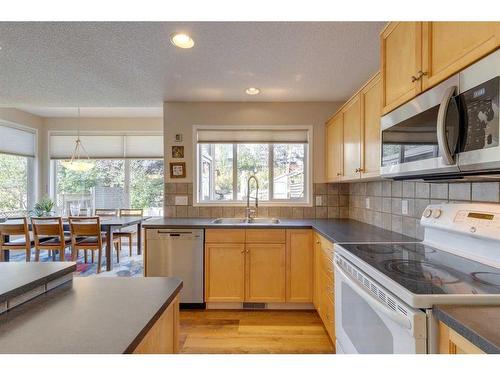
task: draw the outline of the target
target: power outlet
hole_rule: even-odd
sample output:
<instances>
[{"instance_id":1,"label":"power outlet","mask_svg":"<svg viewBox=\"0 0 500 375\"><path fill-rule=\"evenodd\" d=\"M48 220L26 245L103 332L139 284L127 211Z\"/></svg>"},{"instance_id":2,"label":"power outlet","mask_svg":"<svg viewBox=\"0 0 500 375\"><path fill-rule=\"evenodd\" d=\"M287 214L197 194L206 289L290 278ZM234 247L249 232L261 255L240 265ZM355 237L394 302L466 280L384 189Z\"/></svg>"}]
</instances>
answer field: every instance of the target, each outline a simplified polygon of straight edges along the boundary
<instances>
[{"instance_id":1,"label":"power outlet","mask_svg":"<svg viewBox=\"0 0 500 375\"><path fill-rule=\"evenodd\" d=\"M188 196L175 196L175 205L178 206L184 206L188 205Z\"/></svg>"},{"instance_id":2,"label":"power outlet","mask_svg":"<svg viewBox=\"0 0 500 375\"><path fill-rule=\"evenodd\" d=\"M365 200L365 203L366 209L370 209L370 199L368 196Z\"/></svg>"},{"instance_id":3,"label":"power outlet","mask_svg":"<svg viewBox=\"0 0 500 375\"><path fill-rule=\"evenodd\" d=\"M404 215L408 215L408 200L402 200L402 206L401 204L402 210L402 214Z\"/></svg>"},{"instance_id":4,"label":"power outlet","mask_svg":"<svg viewBox=\"0 0 500 375\"><path fill-rule=\"evenodd\" d=\"M318 206L322 206L322 196L316 196L315 199L315 205Z\"/></svg>"}]
</instances>

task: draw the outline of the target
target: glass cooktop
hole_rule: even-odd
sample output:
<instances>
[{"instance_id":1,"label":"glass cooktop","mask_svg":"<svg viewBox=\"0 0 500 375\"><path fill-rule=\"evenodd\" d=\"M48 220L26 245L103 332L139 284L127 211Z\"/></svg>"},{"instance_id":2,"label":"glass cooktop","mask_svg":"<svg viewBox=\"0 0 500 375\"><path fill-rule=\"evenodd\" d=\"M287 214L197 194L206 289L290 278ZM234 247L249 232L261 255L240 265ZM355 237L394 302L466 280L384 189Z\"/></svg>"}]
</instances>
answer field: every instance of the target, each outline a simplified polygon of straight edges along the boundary
<instances>
[{"instance_id":1,"label":"glass cooktop","mask_svg":"<svg viewBox=\"0 0 500 375\"><path fill-rule=\"evenodd\" d=\"M408 244L347 244L342 247L399 284L415 294L500 294L500 269L496 268L437 249L420 243L412 243Z\"/></svg>"}]
</instances>

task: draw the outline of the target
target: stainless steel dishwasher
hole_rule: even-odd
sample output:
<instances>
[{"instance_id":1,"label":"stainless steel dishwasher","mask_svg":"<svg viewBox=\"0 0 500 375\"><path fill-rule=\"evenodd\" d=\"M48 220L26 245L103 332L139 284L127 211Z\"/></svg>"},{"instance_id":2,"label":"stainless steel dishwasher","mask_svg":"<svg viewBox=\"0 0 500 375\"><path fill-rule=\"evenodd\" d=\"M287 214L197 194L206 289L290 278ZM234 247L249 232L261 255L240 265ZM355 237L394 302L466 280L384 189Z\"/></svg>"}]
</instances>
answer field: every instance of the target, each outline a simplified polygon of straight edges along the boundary
<instances>
[{"instance_id":1,"label":"stainless steel dishwasher","mask_svg":"<svg viewBox=\"0 0 500 375\"><path fill-rule=\"evenodd\" d=\"M150 277L158 276L163 277L177 277L183 280L183 287L180 294L180 301L183 306L194 307L202 307L204 302L204 278L203 255L204 233L203 229L147 229L146 234L147 242L145 272L145 276Z\"/></svg>"}]
</instances>

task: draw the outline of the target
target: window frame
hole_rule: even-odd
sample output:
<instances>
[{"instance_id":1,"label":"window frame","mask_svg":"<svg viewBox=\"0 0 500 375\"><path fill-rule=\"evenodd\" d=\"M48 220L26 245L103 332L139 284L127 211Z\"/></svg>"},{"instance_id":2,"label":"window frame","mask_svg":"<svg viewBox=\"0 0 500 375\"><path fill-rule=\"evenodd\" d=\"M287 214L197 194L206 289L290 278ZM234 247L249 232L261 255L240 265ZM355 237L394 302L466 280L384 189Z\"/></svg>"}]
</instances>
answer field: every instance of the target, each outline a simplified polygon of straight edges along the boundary
<instances>
[{"instance_id":1,"label":"window frame","mask_svg":"<svg viewBox=\"0 0 500 375\"><path fill-rule=\"evenodd\" d=\"M298 207L296 206L308 207L312 207L313 179L313 167L312 163L313 155L313 125L282 125L262 126L256 125L254 126L245 126L245 129L252 130L306 130L308 139L307 143L300 143L305 145L304 156L304 198L299 200L281 199L259 200L259 206L266 207L287 206ZM239 201L235 200L234 191L235 193L234 183L237 187L237 143L233 143L233 200L219 201L200 201L201 178L200 167L201 156L199 152L199 144L197 141L197 134L198 130L210 129L211 130L228 130L241 129L241 126L231 126L193 125L193 159L194 163L193 174L193 206L203 207L201 206L216 207L220 206L237 207L246 207L246 201ZM283 142L269 142L268 162L269 168L269 196L272 197L274 188L273 180L274 174L274 150L272 145L277 144L283 144Z\"/></svg>"}]
</instances>

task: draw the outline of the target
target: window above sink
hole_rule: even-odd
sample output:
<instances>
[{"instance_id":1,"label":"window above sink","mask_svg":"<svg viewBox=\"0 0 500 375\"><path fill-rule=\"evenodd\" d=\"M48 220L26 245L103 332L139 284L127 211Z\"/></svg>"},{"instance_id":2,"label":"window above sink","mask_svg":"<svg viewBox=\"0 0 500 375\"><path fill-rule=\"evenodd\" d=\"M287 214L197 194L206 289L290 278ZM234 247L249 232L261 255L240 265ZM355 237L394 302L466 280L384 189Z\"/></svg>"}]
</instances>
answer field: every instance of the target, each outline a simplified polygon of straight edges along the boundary
<instances>
[{"instance_id":1,"label":"window above sink","mask_svg":"<svg viewBox=\"0 0 500 375\"><path fill-rule=\"evenodd\" d=\"M247 179L253 175L259 180L259 205L264 206L302 206L309 206L312 201L312 182L310 161L312 153L312 127L289 127L273 126L271 127L247 127L243 128L225 127L195 127L196 153L196 170L194 194L195 205L238 206L245 205L247 200ZM255 184L250 186L251 205L256 194Z\"/></svg>"}]
</instances>

